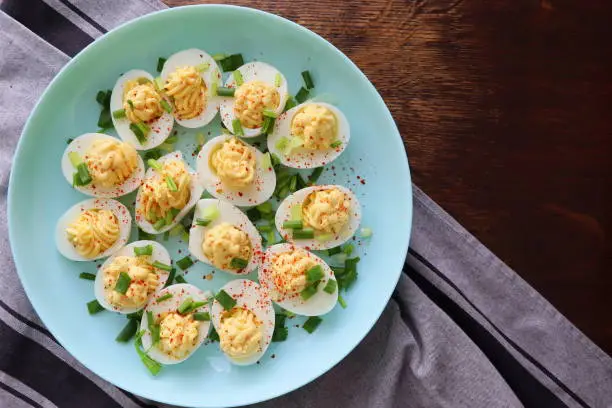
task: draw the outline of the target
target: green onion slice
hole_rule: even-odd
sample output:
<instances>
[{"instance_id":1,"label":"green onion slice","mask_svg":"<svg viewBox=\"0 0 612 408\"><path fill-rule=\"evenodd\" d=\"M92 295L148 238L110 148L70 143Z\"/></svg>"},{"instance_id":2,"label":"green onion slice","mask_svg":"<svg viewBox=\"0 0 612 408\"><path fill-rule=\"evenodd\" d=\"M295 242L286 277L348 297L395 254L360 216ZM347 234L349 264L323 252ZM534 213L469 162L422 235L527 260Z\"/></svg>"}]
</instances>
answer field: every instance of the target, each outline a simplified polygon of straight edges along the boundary
<instances>
[{"instance_id":1,"label":"green onion slice","mask_svg":"<svg viewBox=\"0 0 612 408\"><path fill-rule=\"evenodd\" d=\"M204 220L205 219L210 220L211 222L216 220L220 215L220 211L216 205L212 205L202 209L200 214Z\"/></svg>"},{"instance_id":2,"label":"green onion slice","mask_svg":"<svg viewBox=\"0 0 612 408\"><path fill-rule=\"evenodd\" d=\"M157 72L161 72L166 61L166 58L160 57L158 58L157 67Z\"/></svg>"},{"instance_id":3,"label":"green onion slice","mask_svg":"<svg viewBox=\"0 0 612 408\"><path fill-rule=\"evenodd\" d=\"M345 299L339 294L338 297L338 302L343 309L345 309L347 306Z\"/></svg>"},{"instance_id":4,"label":"green onion slice","mask_svg":"<svg viewBox=\"0 0 612 408\"><path fill-rule=\"evenodd\" d=\"M302 103L307 100L309 96L309 92L307 88L301 87L297 94L296 93L295 99L298 103Z\"/></svg>"},{"instance_id":5,"label":"green onion slice","mask_svg":"<svg viewBox=\"0 0 612 408\"><path fill-rule=\"evenodd\" d=\"M175 280L178 283L187 283L187 282L183 276L181 275L176 275Z\"/></svg>"},{"instance_id":6,"label":"green onion slice","mask_svg":"<svg viewBox=\"0 0 612 408\"><path fill-rule=\"evenodd\" d=\"M207 312L199 312L193 314L193 319L197 321L210 321L210 314Z\"/></svg>"},{"instance_id":7,"label":"green onion slice","mask_svg":"<svg viewBox=\"0 0 612 408\"><path fill-rule=\"evenodd\" d=\"M115 285L114 290L115 291L121 294L125 294L127 291L131 282L131 279L128 273L124 272L120 272L120 273Z\"/></svg>"},{"instance_id":8,"label":"green onion slice","mask_svg":"<svg viewBox=\"0 0 612 408\"><path fill-rule=\"evenodd\" d=\"M228 57L228 54L222 53L219 53L212 55L212 57L214 60L218 62Z\"/></svg>"},{"instance_id":9,"label":"green onion slice","mask_svg":"<svg viewBox=\"0 0 612 408\"><path fill-rule=\"evenodd\" d=\"M296 239L313 239L314 237L314 230L309 228L305 228L300 230L299 229L293 230L293 238Z\"/></svg>"},{"instance_id":10,"label":"green onion slice","mask_svg":"<svg viewBox=\"0 0 612 408\"><path fill-rule=\"evenodd\" d=\"M177 308L178 313L183 314L185 314L186 310L187 312L191 306L192 302L193 304L193 300L190 296L183 301L183 303Z\"/></svg>"},{"instance_id":11,"label":"green onion slice","mask_svg":"<svg viewBox=\"0 0 612 408\"><path fill-rule=\"evenodd\" d=\"M86 272L82 272L79 274L79 278L81 279L88 280L92 280L92 281L96 279L96 275L91 273Z\"/></svg>"},{"instance_id":12,"label":"green onion slice","mask_svg":"<svg viewBox=\"0 0 612 408\"><path fill-rule=\"evenodd\" d=\"M271 156L270 152L265 152L267 153L263 154L260 164L260 167L263 169L267 169L271 170L273 167L272 163Z\"/></svg>"},{"instance_id":13,"label":"green onion slice","mask_svg":"<svg viewBox=\"0 0 612 408\"><path fill-rule=\"evenodd\" d=\"M188 268L194 264L194 263L190 257L189 256L185 256L185 257L181 259L176 262L177 266L183 270L187 269Z\"/></svg>"},{"instance_id":14,"label":"green onion slice","mask_svg":"<svg viewBox=\"0 0 612 408\"><path fill-rule=\"evenodd\" d=\"M372 236L373 234L373 232L371 228L365 227L360 229L360 236L363 238L368 238Z\"/></svg>"},{"instance_id":15,"label":"green onion slice","mask_svg":"<svg viewBox=\"0 0 612 408\"><path fill-rule=\"evenodd\" d=\"M141 256L148 255L152 255L153 251L153 246L149 244L150 245L148 245L141 247L135 247L133 248L135 256Z\"/></svg>"},{"instance_id":16,"label":"green onion slice","mask_svg":"<svg viewBox=\"0 0 612 408\"><path fill-rule=\"evenodd\" d=\"M304 330L311 334L315 331L322 321L321 317L315 316L310 316L306 321L303 326L302 326Z\"/></svg>"},{"instance_id":17,"label":"green onion slice","mask_svg":"<svg viewBox=\"0 0 612 408\"><path fill-rule=\"evenodd\" d=\"M167 293L163 295L156 299L156 303L159 303L169 299L173 297L173 294L171 293Z\"/></svg>"},{"instance_id":18,"label":"green onion slice","mask_svg":"<svg viewBox=\"0 0 612 408\"><path fill-rule=\"evenodd\" d=\"M315 239L319 242L325 242L329 241L334 238L334 235L331 233L325 233L321 234L317 234L315 235Z\"/></svg>"},{"instance_id":19,"label":"green onion slice","mask_svg":"<svg viewBox=\"0 0 612 408\"><path fill-rule=\"evenodd\" d=\"M316 265L306 271L306 278L307 282L316 282L322 279L324 276L323 268L319 265Z\"/></svg>"},{"instance_id":20,"label":"green onion slice","mask_svg":"<svg viewBox=\"0 0 612 408\"><path fill-rule=\"evenodd\" d=\"M275 327L272 337L272 342L280 342L285 341L288 337L288 328L286 327L277 327L276 329Z\"/></svg>"},{"instance_id":21,"label":"green onion slice","mask_svg":"<svg viewBox=\"0 0 612 408\"><path fill-rule=\"evenodd\" d=\"M138 141L143 145L146 141L146 136L149 130L147 126L143 124L139 123L138 124L132 123L129 126L130 129L134 134Z\"/></svg>"},{"instance_id":22,"label":"green onion slice","mask_svg":"<svg viewBox=\"0 0 612 408\"><path fill-rule=\"evenodd\" d=\"M291 96L289 96L284 107L283 112L285 112L291 109L297 105L295 99Z\"/></svg>"},{"instance_id":23,"label":"green onion slice","mask_svg":"<svg viewBox=\"0 0 612 408\"><path fill-rule=\"evenodd\" d=\"M248 264L248 260L247 260L240 258L232 258L232 260L230 262L230 267L233 269L241 269L245 268Z\"/></svg>"},{"instance_id":24,"label":"green onion slice","mask_svg":"<svg viewBox=\"0 0 612 408\"><path fill-rule=\"evenodd\" d=\"M318 282L316 283L308 286L300 292L300 295L304 301L309 299L317 293Z\"/></svg>"},{"instance_id":25,"label":"green onion slice","mask_svg":"<svg viewBox=\"0 0 612 408\"><path fill-rule=\"evenodd\" d=\"M168 175L166 175L165 178L166 184L168 185L169 191L173 192L177 192L178 190L178 188L176 184L172 178Z\"/></svg>"},{"instance_id":26,"label":"green onion slice","mask_svg":"<svg viewBox=\"0 0 612 408\"><path fill-rule=\"evenodd\" d=\"M336 291L337 287L337 283L335 280L331 279L329 279L327 283L323 289L323 291L329 294L333 294Z\"/></svg>"},{"instance_id":27,"label":"green onion slice","mask_svg":"<svg viewBox=\"0 0 612 408\"><path fill-rule=\"evenodd\" d=\"M230 97L234 97L235 93L235 88L221 87L217 87L216 94L219 96Z\"/></svg>"},{"instance_id":28,"label":"green onion slice","mask_svg":"<svg viewBox=\"0 0 612 408\"><path fill-rule=\"evenodd\" d=\"M263 110L263 116L267 117L274 118L274 119L278 117L278 115L274 110L268 109L267 108Z\"/></svg>"},{"instance_id":29,"label":"green onion slice","mask_svg":"<svg viewBox=\"0 0 612 408\"><path fill-rule=\"evenodd\" d=\"M172 267L169 265L162 263L158 261L154 261L152 265L153 267L164 270L169 272L172 271Z\"/></svg>"},{"instance_id":30,"label":"green onion slice","mask_svg":"<svg viewBox=\"0 0 612 408\"><path fill-rule=\"evenodd\" d=\"M280 73L278 71L275 76L274 85L276 87L280 87L282 84L282 77Z\"/></svg>"},{"instance_id":31,"label":"green onion slice","mask_svg":"<svg viewBox=\"0 0 612 408\"><path fill-rule=\"evenodd\" d=\"M160 102L161 107L168 113L171 113L173 109L169 102L164 99L163 98Z\"/></svg>"},{"instance_id":32,"label":"green onion slice","mask_svg":"<svg viewBox=\"0 0 612 408\"><path fill-rule=\"evenodd\" d=\"M115 339L118 342L122 342L124 343L129 341L136 333L138 328L139 322L133 319L128 319L127 323L117 336Z\"/></svg>"},{"instance_id":33,"label":"green onion slice","mask_svg":"<svg viewBox=\"0 0 612 408\"><path fill-rule=\"evenodd\" d=\"M113 111L113 113L112 114L115 119L119 119L124 118L126 117L126 113L125 109L120 109Z\"/></svg>"},{"instance_id":34,"label":"green onion slice","mask_svg":"<svg viewBox=\"0 0 612 408\"><path fill-rule=\"evenodd\" d=\"M149 159L147 162L148 165L155 170L159 171L162 170L162 166L159 162L154 159Z\"/></svg>"},{"instance_id":35,"label":"green onion slice","mask_svg":"<svg viewBox=\"0 0 612 408\"><path fill-rule=\"evenodd\" d=\"M163 91L164 87L164 83L161 77L156 77L154 81L154 84L157 89L159 92Z\"/></svg>"},{"instance_id":36,"label":"green onion slice","mask_svg":"<svg viewBox=\"0 0 612 408\"><path fill-rule=\"evenodd\" d=\"M210 66L211 65L207 62L204 62L199 64L194 68L200 72L204 72L208 70Z\"/></svg>"},{"instance_id":37,"label":"green onion slice","mask_svg":"<svg viewBox=\"0 0 612 408\"><path fill-rule=\"evenodd\" d=\"M195 224L196 222L196 225L204 227L208 226L212 221L209 219L207 219L197 218Z\"/></svg>"},{"instance_id":38,"label":"green onion slice","mask_svg":"<svg viewBox=\"0 0 612 408\"><path fill-rule=\"evenodd\" d=\"M350 256L354 250L354 245L350 243L343 247L343 252L348 256Z\"/></svg>"},{"instance_id":39,"label":"green onion slice","mask_svg":"<svg viewBox=\"0 0 612 408\"><path fill-rule=\"evenodd\" d=\"M87 308L90 315L92 315L100 312L104 310L104 307L95 299L87 303Z\"/></svg>"},{"instance_id":40,"label":"green onion slice","mask_svg":"<svg viewBox=\"0 0 612 408\"><path fill-rule=\"evenodd\" d=\"M264 120L262 126L262 133L265 134L270 134L272 131L274 126L275 120L273 117L268 116L264 116Z\"/></svg>"},{"instance_id":41,"label":"green onion slice","mask_svg":"<svg viewBox=\"0 0 612 408\"><path fill-rule=\"evenodd\" d=\"M256 206L257 210L258 210L262 213L269 213L273 212L273 207L271 202L268 201Z\"/></svg>"},{"instance_id":42,"label":"green onion slice","mask_svg":"<svg viewBox=\"0 0 612 408\"><path fill-rule=\"evenodd\" d=\"M222 290L220 290L215 297L215 298L221 305L225 310L231 310L236 304L237 303L235 299L229 295L226 291Z\"/></svg>"},{"instance_id":43,"label":"green onion slice","mask_svg":"<svg viewBox=\"0 0 612 408\"><path fill-rule=\"evenodd\" d=\"M286 229L292 229L296 230L304 228L303 227L303 222L300 220L291 220L283 222L282 227Z\"/></svg>"},{"instance_id":44,"label":"green onion slice","mask_svg":"<svg viewBox=\"0 0 612 408\"><path fill-rule=\"evenodd\" d=\"M304 81L305 87L308 89L313 89L314 87L314 85L310 72L306 70L301 73L302 77Z\"/></svg>"},{"instance_id":45,"label":"green onion slice","mask_svg":"<svg viewBox=\"0 0 612 408\"><path fill-rule=\"evenodd\" d=\"M331 149L332 148L336 148L341 146L342 145L342 141L338 140L335 141L330 144Z\"/></svg>"},{"instance_id":46,"label":"green onion slice","mask_svg":"<svg viewBox=\"0 0 612 408\"><path fill-rule=\"evenodd\" d=\"M92 182L92 179L90 174L86 163L83 162L77 165L77 172L80 183L79 185L83 186L87 185Z\"/></svg>"},{"instance_id":47,"label":"green onion slice","mask_svg":"<svg viewBox=\"0 0 612 408\"><path fill-rule=\"evenodd\" d=\"M233 54L218 61L221 67L224 72L234 71L244 64L243 58L241 54Z\"/></svg>"},{"instance_id":48,"label":"green onion slice","mask_svg":"<svg viewBox=\"0 0 612 408\"><path fill-rule=\"evenodd\" d=\"M164 218L160 219L153 224L153 228L156 230L159 230L163 228L166 224L166 222Z\"/></svg>"},{"instance_id":49,"label":"green onion slice","mask_svg":"<svg viewBox=\"0 0 612 408\"><path fill-rule=\"evenodd\" d=\"M235 81L236 85L237 86L241 86L244 82L242 74L239 70L234 70L232 73L232 75Z\"/></svg>"},{"instance_id":50,"label":"green onion slice","mask_svg":"<svg viewBox=\"0 0 612 408\"><path fill-rule=\"evenodd\" d=\"M232 125L233 133L238 136L244 136L243 128L239 119L235 119L232 121Z\"/></svg>"},{"instance_id":51,"label":"green onion slice","mask_svg":"<svg viewBox=\"0 0 612 408\"><path fill-rule=\"evenodd\" d=\"M176 270L177 269L173 268L172 269L169 274L168 278L164 286L164 288L165 288L173 284L174 280L175 280Z\"/></svg>"},{"instance_id":52,"label":"green onion slice","mask_svg":"<svg viewBox=\"0 0 612 408\"><path fill-rule=\"evenodd\" d=\"M314 169L309 178L310 182L313 184L317 182L322 173L324 169L324 167L318 167Z\"/></svg>"},{"instance_id":53,"label":"green onion slice","mask_svg":"<svg viewBox=\"0 0 612 408\"><path fill-rule=\"evenodd\" d=\"M291 220L300 221L302 220L302 206L299 204L292 206L290 210L291 216Z\"/></svg>"}]
</instances>

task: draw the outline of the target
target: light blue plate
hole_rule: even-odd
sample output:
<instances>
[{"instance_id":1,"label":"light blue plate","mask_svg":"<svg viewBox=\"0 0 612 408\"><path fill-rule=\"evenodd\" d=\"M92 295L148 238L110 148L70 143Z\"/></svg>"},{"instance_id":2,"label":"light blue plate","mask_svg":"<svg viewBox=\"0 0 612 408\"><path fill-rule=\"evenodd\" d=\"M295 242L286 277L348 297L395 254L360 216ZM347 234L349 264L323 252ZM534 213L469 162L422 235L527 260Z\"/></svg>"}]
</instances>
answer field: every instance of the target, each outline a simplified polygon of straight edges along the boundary
<instances>
[{"instance_id":1,"label":"light blue plate","mask_svg":"<svg viewBox=\"0 0 612 408\"><path fill-rule=\"evenodd\" d=\"M96 374L126 390L160 402L186 406L232 406L254 403L287 393L319 377L346 356L365 336L381 314L398 280L408 246L412 218L411 180L404 147L389 111L371 83L347 57L319 36L290 21L256 10L226 6L194 6L173 9L149 15L118 28L96 41L72 60L52 82L29 118L15 155L9 188L9 231L15 262L27 294L43 322L66 349ZM315 94L336 103L348 118L352 131L351 143L342 156L325 171L320 181L342 184L354 190L363 206L363 226L371 227L375 233L370 240L356 241L356 254L360 256L359 279L346 295L347 309L336 307L312 336L294 326L303 322L303 317L289 320L291 327L287 342L273 344L259 364L248 367L229 366L215 343L202 347L186 363L165 368L157 378L152 377L141 363L131 344L118 344L113 340L125 323L125 317L106 312L90 317L84 304L94 298L92 283L77 278L81 271L95 272L96 264L72 262L65 259L55 250L54 233L55 221L71 206L85 197L68 186L60 170L60 159L68 139L95 130L99 108L94 98L99 89L111 89L120 73L139 67L154 74L158 58L193 46L211 53L242 53L246 60L263 60L277 67L288 79L291 93L295 94L302 84L300 73L308 68L316 83ZM219 271L211 281L202 278L211 269L199 263L190 269L187 280L202 288L217 289L230 278ZM179 129L179 148L190 153L195 145L195 132ZM185 255L185 245L172 238L167 244L175 261ZM219 133L219 118L203 132Z\"/></svg>"}]
</instances>

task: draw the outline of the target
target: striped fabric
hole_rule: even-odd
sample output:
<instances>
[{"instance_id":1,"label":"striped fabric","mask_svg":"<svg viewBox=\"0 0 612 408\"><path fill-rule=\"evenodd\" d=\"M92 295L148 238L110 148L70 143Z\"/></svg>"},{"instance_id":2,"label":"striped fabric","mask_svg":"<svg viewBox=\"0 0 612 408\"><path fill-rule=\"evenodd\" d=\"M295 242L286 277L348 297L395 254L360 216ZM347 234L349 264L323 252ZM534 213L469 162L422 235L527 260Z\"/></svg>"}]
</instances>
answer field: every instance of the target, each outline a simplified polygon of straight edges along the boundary
<instances>
[{"instance_id":1,"label":"striped fabric","mask_svg":"<svg viewBox=\"0 0 612 408\"><path fill-rule=\"evenodd\" d=\"M612 407L612 360L580 332L532 288L491 253L415 186L414 226L411 246L400 282L382 317L368 336L343 362L316 381L290 394L259 405L263 407L464 407L476 408L507 407ZM4 131L0 141L1 225L6 231L6 194L12 156L23 125L36 100L53 77L66 62L88 44L114 27L133 18L166 7L154 0L0 0L0 121ZM61 347L37 317L24 294L13 266L7 237L0 244L1 271L0 300L0 407L147 407L156 405L117 388L92 374Z\"/></svg>"}]
</instances>

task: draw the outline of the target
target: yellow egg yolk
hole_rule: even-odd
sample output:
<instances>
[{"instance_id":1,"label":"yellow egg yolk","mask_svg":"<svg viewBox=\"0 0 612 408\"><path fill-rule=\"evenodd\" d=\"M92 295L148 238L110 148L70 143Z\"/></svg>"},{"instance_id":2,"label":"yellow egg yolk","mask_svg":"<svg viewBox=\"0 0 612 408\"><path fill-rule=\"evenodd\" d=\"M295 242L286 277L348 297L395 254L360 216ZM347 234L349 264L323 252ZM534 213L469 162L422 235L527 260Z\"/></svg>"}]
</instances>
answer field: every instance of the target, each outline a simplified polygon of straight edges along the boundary
<instances>
[{"instance_id":1,"label":"yellow egg yolk","mask_svg":"<svg viewBox=\"0 0 612 408\"><path fill-rule=\"evenodd\" d=\"M105 188L116 186L121 184L131 177L138 164L138 156L136 150L129 144L123 142L106 139L100 139L94 141L85 156L85 160L94 184Z\"/></svg>"},{"instance_id":2,"label":"yellow egg yolk","mask_svg":"<svg viewBox=\"0 0 612 408\"><path fill-rule=\"evenodd\" d=\"M252 255L251 243L247 234L236 226L224 222L211 228L206 232L202 246L203 253L211 262L215 266L221 269L230 270L238 270L230 266L232 258L237 258L249 261Z\"/></svg>"},{"instance_id":3,"label":"yellow egg yolk","mask_svg":"<svg viewBox=\"0 0 612 408\"><path fill-rule=\"evenodd\" d=\"M194 348L198 343L199 333L198 329L199 323L193 320L191 315L184 316L174 312L163 315L160 321L160 340L157 346L160 350L170 357L177 359L185 358Z\"/></svg>"},{"instance_id":4,"label":"yellow egg yolk","mask_svg":"<svg viewBox=\"0 0 612 408\"><path fill-rule=\"evenodd\" d=\"M289 296L299 294L306 286L306 272L318 264L309 256L307 252L301 249L295 250L274 255L271 264L271 270L275 288L282 295Z\"/></svg>"},{"instance_id":5,"label":"yellow egg yolk","mask_svg":"<svg viewBox=\"0 0 612 408\"><path fill-rule=\"evenodd\" d=\"M94 258L107 250L116 243L120 235L120 226L117 217L110 210L91 209L82 212L77 219L68 226L66 231L69 242L73 245L78 253L82 256L89 259Z\"/></svg>"},{"instance_id":6,"label":"yellow egg yolk","mask_svg":"<svg viewBox=\"0 0 612 408\"><path fill-rule=\"evenodd\" d=\"M201 114L205 108L206 100L206 85L197 69L192 66L178 67L176 70L169 74L165 84L165 94L174 99L175 115L182 120L191 119Z\"/></svg>"},{"instance_id":7,"label":"yellow egg yolk","mask_svg":"<svg viewBox=\"0 0 612 408\"><path fill-rule=\"evenodd\" d=\"M231 187L244 187L252 184L254 180L256 160L253 150L237 139L233 138L222 143L222 145L211 153L210 160L210 166L223 183Z\"/></svg>"},{"instance_id":8,"label":"yellow egg yolk","mask_svg":"<svg viewBox=\"0 0 612 408\"><path fill-rule=\"evenodd\" d=\"M156 171L153 177L147 179L141 187L140 196L141 212L148 221L153 224L160 219L165 218L172 209L179 210L183 209L189 201L191 193L191 175L182 160L178 159L171 159L164 162L161 170ZM176 191L173 191L170 180L176 185Z\"/></svg>"},{"instance_id":9,"label":"yellow egg yolk","mask_svg":"<svg viewBox=\"0 0 612 408\"><path fill-rule=\"evenodd\" d=\"M243 359L251 356L260 350L263 337L262 324L257 318L254 313L247 309L235 307L229 311L224 313L221 319L221 323L218 332L220 340L220 346L223 352L235 359Z\"/></svg>"},{"instance_id":10,"label":"yellow egg yolk","mask_svg":"<svg viewBox=\"0 0 612 408\"><path fill-rule=\"evenodd\" d=\"M278 91L273 86L261 81L249 81L238 87L235 92L234 113L244 127L252 129L261 127L263 123L263 112L264 108L276 110L280 102L280 97Z\"/></svg>"},{"instance_id":11,"label":"yellow egg yolk","mask_svg":"<svg viewBox=\"0 0 612 408\"><path fill-rule=\"evenodd\" d=\"M123 106L127 117L132 123L147 122L157 119L162 115L162 108L160 103L162 99L161 95L156 91L153 84L149 81L137 80L127 81L124 87Z\"/></svg>"},{"instance_id":12,"label":"yellow egg yolk","mask_svg":"<svg viewBox=\"0 0 612 408\"><path fill-rule=\"evenodd\" d=\"M306 198L302 206L302 211L303 219L306 225L320 232L338 234L349 221L350 200L348 196L337 188L331 188L333 189L321 190L310 193Z\"/></svg>"},{"instance_id":13,"label":"yellow egg yolk","mask_svg":"<svg viewBox=\"0 0 612 408\"><path fill-rule=\"evenodd\" d=\"M300 137L303 141L303 147L307 149L327 149L337 138L337 123L336 118L332 111L324 106L313 104L308 104L297 112L294 116L291 123L291 134Z\"/></svg>"},{"instance_id":14,"label":"yellow egg yolk","mask_svg":"<svg viewBox=\"0 0 612 408\"><path fill-rule=\"evenodd\" d=\"M128 256L116 256L110 264L104 267L103 271L105 296L108 302L112 305L119 308L137 307L141 307L145 305L150 294L156 290L159 283L159 277L155 269L149 262L147 257L143 256L134 257ZM127 273L131 280L125 295L114 290L121 272Z\"/></svg>"}]
</instances>

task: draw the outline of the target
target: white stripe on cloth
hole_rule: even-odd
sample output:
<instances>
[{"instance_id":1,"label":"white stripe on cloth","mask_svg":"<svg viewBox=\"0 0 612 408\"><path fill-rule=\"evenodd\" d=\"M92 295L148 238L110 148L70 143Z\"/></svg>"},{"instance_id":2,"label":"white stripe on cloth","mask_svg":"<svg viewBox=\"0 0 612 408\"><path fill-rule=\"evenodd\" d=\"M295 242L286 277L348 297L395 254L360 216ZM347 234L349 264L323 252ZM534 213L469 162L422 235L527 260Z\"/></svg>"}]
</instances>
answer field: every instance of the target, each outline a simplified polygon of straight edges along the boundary
<instances>
[{"instance_id":1,"label":"white stripe on cloth","mask_svg":"<svg viewBox=\"0 0 612 408\"><path fill-rule=\"evenodd\" d=\"M29 387L25 384L6 373L0 370L0 382L4 384L14 390L30 399L44 408L58 408L56 405L40 394L36 391ZM12 407L15 405L2 404L3 407ZM32 406L26 403L22 401L25 406Z\"/></svg>"},{"instance_id":2,"label":"white stripe on cloth","mask_svg":"<svg viewBox=\"0 0 612 408\"><path fill-rule=\"evenodd\" d=\"M57 11L65 17L71 22L78 27L87 34L93 38L97 38L104 34L97 28L92 25L86 21L74 11L69 8L69 7L59 0L42 0Z\"/></svg>"},{"instance_id":3,"label":"white stripe on cloth","mask_svg":"<svg viewBox=\"0 0 612 408\"><path fill-rule=\"evenodd\" d=\"M110 1L88 0L67 0L99 24L108 30L110 30L126 22L143 15L167 8L164 4L159 1L153 0L116 0ZM91 27L89 23L82 19L76 25L83 29L86 25ZM59 0L44 0L56 2Z\"/></svg>"}]
</instances>

